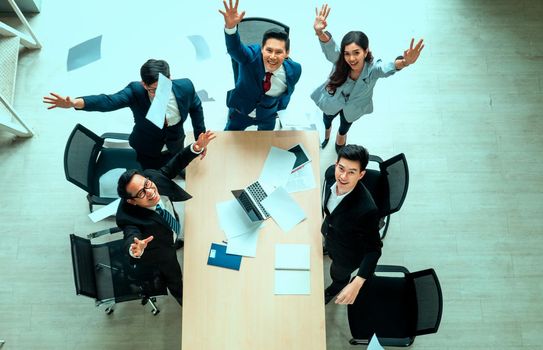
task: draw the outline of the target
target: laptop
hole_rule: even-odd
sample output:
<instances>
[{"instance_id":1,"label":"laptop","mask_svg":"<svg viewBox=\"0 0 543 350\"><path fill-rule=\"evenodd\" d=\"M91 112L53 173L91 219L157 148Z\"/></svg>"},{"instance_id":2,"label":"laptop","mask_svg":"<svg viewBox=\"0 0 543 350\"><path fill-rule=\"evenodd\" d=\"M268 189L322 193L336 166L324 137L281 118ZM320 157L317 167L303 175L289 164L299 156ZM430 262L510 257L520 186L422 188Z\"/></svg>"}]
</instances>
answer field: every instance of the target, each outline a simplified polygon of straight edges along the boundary
<instances>
[{"instance_id":1,"label":"laptop","mask_svg":"<svg viewBox=\"0 0 543 350\"><path fill-rule=\"evenodd\" d=\"M260 202L267 197L267 193L258 181L256 181L248 186L242 190L232 190L233 195L238 201L250 219L254 222L262 221L270 217L269 213L265 209Z\"/></svg>"}]
</instances>

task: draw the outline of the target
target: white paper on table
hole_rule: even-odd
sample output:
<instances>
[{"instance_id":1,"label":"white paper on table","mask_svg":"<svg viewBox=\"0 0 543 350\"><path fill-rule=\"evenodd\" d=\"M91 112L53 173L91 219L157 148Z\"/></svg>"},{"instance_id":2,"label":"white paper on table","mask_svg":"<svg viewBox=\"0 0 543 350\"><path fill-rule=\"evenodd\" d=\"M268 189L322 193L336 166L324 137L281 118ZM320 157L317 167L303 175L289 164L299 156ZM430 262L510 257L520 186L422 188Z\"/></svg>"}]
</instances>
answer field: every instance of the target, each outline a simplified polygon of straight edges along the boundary
<instances>
[{"instance_id":1,"label":"white paper on table","mask_svg":"<svg viewBox=\"0 0 543 350\"><path fill-rule=\"evenodd\" d=\"M116 214L121 199L120 198L103 207L98 210L93 211L92 213L88 214L88 217L95 223L104 219L108 217Z\"/></svg>"},{"instance_id":2,"label":"white paper on table","mask_svg":"<svg viewBox=\"0 0 543 350\"><path fill-rule=\"evenodd\" d=\"M377 337L376 334L374 334L371 339L368 345L367 350L384 350L384 349L379 342Z\"/></svg>"},{"instance_id":3,"label":"white paper on table","mask_svg":"<svg viewBox=\"0 0 543 350\"><path fill-rule=\"evenodd\" d=\"M152 102L147 114L145 117L160 129L163 129L164 125L165 116L170 95L172 88L172 81L163 75L164 74L159 73L159 77L155 95Z\"/></svg>"},{"instance_id":4,"label":"white paper on table","mask_svg":"<svg viewBox=\"0 0 543 350\"><path fill-rule=\"evenodd\" d=\"M275 269L296 270L310 270L310 244L276 244L275 249Z\"/></svg>"},{"instance_id":5,"label":"white paper on table","mask_svg":"<svg viewBox=\"0 0 543 350\"><path fill-rule=\"evenodd\" d=\"M262 205L283 231L288 232L297 224L306 218L304 211L292 198L283 187L279 187L265 198L261 203Z\"/></svg>"},{"instance_id":6,"label":"white paper on table","mask_svg":"<svg viewBox=\"0 0 543 350\"><path fill-rule=\"evenodd\" d=\"M258 180L268 194L277 188L286 184L296 160L296 156L291 152L275 147L271 147Z\"/></svg>"},{"instance_id":7,"label":"white paper on table","mask_svg":"<svg viewBox=\"0 0 543 350\"><path fill-rule=\"evenodd\" d=\"M233 199L228 201L215 203L219 220L219 226L225 233L226 238L230 241L232 238L257 229L261 224L261 222L254 222L249 218L247 214L236 199Z\"/></svg>"},{"instance_id":8,"label":"white paper on table","mask_svg":"<svg viewBox=\"0 0 543 350\"><path fill-rule=\"evenodd\" d=\"M126 170L125 168L116 168L110 170L102 175L99 179L99 193L100 197L109 198L118 198L117 188L117 184L120 177Z\"/></svg>"},{"instance_id":9,"label":"white paper on table","mask_svg":"<svg viewBox=\"0 0 543 350\"><path fill-rule=\"evenodd\" d=\"M310 271L306 270L275 270L275 279L274 294L279 295L309 295L311 290L310 285Z\"/></svg>"},{"instance_id":10,"label":"white paper on table","mask_svg":"<svg viewBox=\"0 0 543 350\"><path fill-rule=\"evenodd\" d=\"M290 174L288 181L285 187L288 193L292 193L302 191L310 190L316 188L315 180L313 174L312 163L306 163L303 167L296 171Z\"/></svg>"},{"instance_id":11,"label":"white paper on table","mask_svg":"<svg viewBox=\"0 0 543 350\"><path fill-rule=\"evenodd\" d=\"M260 230L264 225L263 222L255 229L237 236L228 239L226 251L227 254L231 254L252 257L256 257L257 244Z\"/></svg>"}]
</instances>

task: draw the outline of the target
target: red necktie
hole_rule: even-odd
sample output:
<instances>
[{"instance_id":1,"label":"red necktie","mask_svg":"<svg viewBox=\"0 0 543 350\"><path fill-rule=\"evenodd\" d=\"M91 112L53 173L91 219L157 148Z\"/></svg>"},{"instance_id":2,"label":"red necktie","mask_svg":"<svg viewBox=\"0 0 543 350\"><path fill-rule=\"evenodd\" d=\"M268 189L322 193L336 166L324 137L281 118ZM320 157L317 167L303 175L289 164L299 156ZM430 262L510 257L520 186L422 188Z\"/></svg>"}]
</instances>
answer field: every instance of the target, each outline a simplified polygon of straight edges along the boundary
<instances>
[{"instance_id":1,"label":"red necktie","mask_svg":"<svg viewBox=\"0 0 543 350\"><path fill-rule=\"evenodd\" d=\"M265 79L263 82L263 87L264 93L265 93L270 90L271 86L271 76L274 75L270 72L266 72Z\"/></svg>"}]
</instances>

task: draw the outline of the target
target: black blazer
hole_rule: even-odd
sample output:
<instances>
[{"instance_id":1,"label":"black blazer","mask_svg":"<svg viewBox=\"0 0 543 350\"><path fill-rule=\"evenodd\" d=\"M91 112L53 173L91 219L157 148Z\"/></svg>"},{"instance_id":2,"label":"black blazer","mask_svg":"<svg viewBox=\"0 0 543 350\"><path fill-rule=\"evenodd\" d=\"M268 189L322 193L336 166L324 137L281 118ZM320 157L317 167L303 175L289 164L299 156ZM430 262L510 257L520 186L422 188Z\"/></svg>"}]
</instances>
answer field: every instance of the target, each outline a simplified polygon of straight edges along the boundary
<instances>
[{"instance_id":1,"label":"black blazer","mask_svg":"<svg viewBox=\"0 0 543 350\"><path fill-rule=\"evenodd\" d=\"M160 155L162 148L166 144L171 153L175 154L183 148L182 142L185 135L183 124L190 113L196 141L200 133L205 132L205 126L202 105L192 83L189 79L177 79L172 81L172 90L178 105L181 121L175 125L159 129L153 123L146 119L146 115L150 107L151 103L147 92L140 82L130 82L123 90L111 95L102 94L82 97L85 104L84 111L91 111L108 112L127 107L131 108L134 119L134 127L129 139L130 146L135 149L137 153L152 156Z\"/></svg>"},{"instance_id":2,"label":"black blazer","mask_svg":"<svg viewBox=\"0 0 543 350\"><path fill-rule=\"evenodd\" d=\"M125 251L127 254L131 243L133 243L135 237L139 239L144 239L152 235L155 237L148 245L140 259L132 259L133 263L139 262L153 264L159 264L175 257L175 251L172 231L167 222L156 212L145 208L127 203L126 200L122 200L118 208L116 216L116 223L124 231ZM159 194L168 196L171 201L184 201L192 198L189 194L171 180L198 155L192 152L189 145L170 160L165 166L158 170L148 169L142 172L143 175L148 177L156 184Z\"/></svg>"},{"instance_id":3,"label":"black blazer","mask_svg":"<svg viewBox=\"0 0 543 350\"><path fill-rule=\"evenodd\" d=\"M382 244L379 233L379 216L378 209L369 191L359 182L356 186L340 203L331 214L326 207L331 192L330 188L335 181L333 165L325 172L323 210L325 217L321 229L326 238L326 246L330 256L335 263L348 268L359 269L357 275L363 278L367 279L374 273L381 251Z\"/></svg>"}]
</instances>

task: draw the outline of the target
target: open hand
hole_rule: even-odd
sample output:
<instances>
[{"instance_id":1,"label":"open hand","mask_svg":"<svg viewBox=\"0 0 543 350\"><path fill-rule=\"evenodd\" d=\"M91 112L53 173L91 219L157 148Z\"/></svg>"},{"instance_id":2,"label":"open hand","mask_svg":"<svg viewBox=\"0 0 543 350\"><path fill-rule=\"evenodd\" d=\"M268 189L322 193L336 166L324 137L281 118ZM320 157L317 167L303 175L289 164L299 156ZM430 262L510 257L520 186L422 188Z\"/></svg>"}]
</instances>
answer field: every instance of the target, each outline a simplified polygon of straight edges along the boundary
<instances>
[{"instance_id":1,"label":"open hand","mask_svg":"<svg viewBox=\"0 0 543 350\"><path fill-rule=\"evenodd\" d=\"M139 238L134 238L134 242L130 246L130 250L133 256L136 257L140 257L147 246L149 242L151 242L154 238L154 236L149 236L148 238L141 240L137 239Z\"/></svg>"},{"instance_id":2,"label":"open hand","mask_svg":"<svg viewBox=\"0 0 543 350\"><path fill-rule=\"evenodd\" d=\"M405 63L408 65L412 64L416 62L423 48L424 48L423 39L419 40L415 47L413 47L414 42L414 38L412 38L409 49L405 50L403 55L404 57Z\"/></svg>"},{"instance_id":3,"label":"open hand","mask_svg":"<svg viewBox=\"0 0 543 350\"><path fill-rule=\"evenodd\" d=\"M74 102L70 98L69 96L63 97L55 93L51 92L49 97L47 96L43 97L43 103L44 103L52 105L47 108L51 109L59 107L62 108L71 108L75 106Z\"/></svg>"},{"instance_id":4,"label":"open hand","mask_svg":"<svg viewBox=\"0 0 543 350\"><path fill-rule=\"evenodd\" d=\"M365 280L357 275L347 286L343 288L341 292L337 296L335 302L337 304L353 304Z\"/></svg>"},{"instance_id":5,"label":"open hand","mask_svg":"<svg viewBox=\"0 0 543 350\"><path fill-rule=\"evenodd\" d=\"M322 5L320 11L316 8L315 7L315 12L316 16L313 27L314 27L314 29L317 34L321 33L326 29L327 25L327 21L326 21L331 9L327 4L323 4L325 5Z\"/></svg>"},{"instance_id":6,"label":"open hand","mask_svg":"<svg viewBox=\"0 0 543 350\"><path fill-rule=\"evenodd\" d=\"M209 130L204 133L201 133L198 137L198 139L193 146L195 151L198 152L201 150L203 150L201 154L200 160L204 158L207 152L207 146L210 142L211 141L216 138L216 135L211 131Z\"/></svg>"},{"instance_id":7,"label":"open hand","mask_svg":"<svg viewBox=\"0 0 543 350\"><path fill-rule=\"evenodd\" d=\"M235 27L239 23L240 23L243 18L245 14L245 10L238 14L238 0L236 0L234 6L231 0L229 0L229 4L227 4L226 0L223 0L225 11L219 10L219 12L223 15L225 22L225 27L230 29Z\"/></svg>"}]
</instances>

